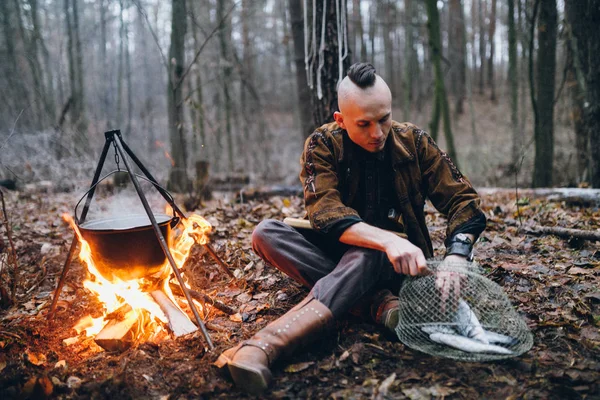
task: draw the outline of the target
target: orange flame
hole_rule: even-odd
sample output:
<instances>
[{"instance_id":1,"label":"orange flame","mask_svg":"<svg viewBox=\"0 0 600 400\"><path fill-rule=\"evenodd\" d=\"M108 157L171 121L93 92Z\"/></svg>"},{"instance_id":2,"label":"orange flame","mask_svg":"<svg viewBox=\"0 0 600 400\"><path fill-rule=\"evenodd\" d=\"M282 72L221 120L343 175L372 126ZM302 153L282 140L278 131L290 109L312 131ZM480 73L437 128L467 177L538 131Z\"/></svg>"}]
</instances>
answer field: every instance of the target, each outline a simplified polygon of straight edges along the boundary
<instances>
[{"instance_id":1,"label":"orange flame","mask_svg":"<svg viewBox=\"0 0 600 400\"><path fill-rule=\"evenodd\" d=\"M170 154L165 148L166 147L164 143L158 140L156 140L155 143L156 146L164 150L164 154L166 158L170 161L172 167L176 166L175 165L175 162L171 155Z\"/></svg>"},{"instance_id":2,"label":"orange flame","mask_svg":"<svg viewBox=\"0 0 600 400\"><path fill-rule=\"evenodd\" d=\"M90 245L83 238L76 224L71 216L65 213L61 216L68 222L75 232L81 245L79 256L80 260L84 262L93 278L83 281L83 286L95 294L104 306L103 314L100 318L83 317L74 328L79 332L85 330L87 336L92 336L100 332L107 322L106 316L126 304L130 305L134 313L138 314L145 310L154 318L164 323L168 322L166 315L152 298L150 294L141 290L145 279L123 281L118 279L111 281L102 276L92 261ZM183 228L180 234L174 238L171 252L178 268L182 267L187 259L194 243L205 244L208 240L207 234L211 231L211 225L201 216L195 214L186 219L182 219ZM164 280L163 285L160 289L170 298L174 299L167 280Z\"/></svg>"}]
</instances>

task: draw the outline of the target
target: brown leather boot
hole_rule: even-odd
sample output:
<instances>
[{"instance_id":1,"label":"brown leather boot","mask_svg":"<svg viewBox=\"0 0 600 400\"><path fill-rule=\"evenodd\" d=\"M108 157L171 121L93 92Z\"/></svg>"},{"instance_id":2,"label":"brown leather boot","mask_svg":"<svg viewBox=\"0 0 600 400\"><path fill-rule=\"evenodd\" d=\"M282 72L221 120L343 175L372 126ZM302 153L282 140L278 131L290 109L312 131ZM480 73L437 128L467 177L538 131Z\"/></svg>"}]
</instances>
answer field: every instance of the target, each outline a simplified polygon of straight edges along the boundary
<instances>
[{"instance_id":1,"label":"brown leather boot","mask_svg":"<svg viewBox=\"0 0 600 400\"><path fill-rule=\"evenodd\" d=\"M236 386L252 394L259 394L268 387L272 375L269 368L280 355L290 355L298 346L310 343L333 324L333 315L329 309L309 294L306 298L288 312L259 331L250 339L240 343L235 347L227 350L220 355L214 365L221 367L227 365Z\"/></svg>"},{"instance_id":2,"label":"brown leather boot","mask_svg":"<svg viewBox=\"0 0 600 400\"><path fill-rule=\"evenodd\" d=\"M393 295L390 290L385 289L378 292L373 298L371 305L371 316L376 323L384 326L394 332L399 320L399 301L398 296Z\"/></svg>"}]
</instances>

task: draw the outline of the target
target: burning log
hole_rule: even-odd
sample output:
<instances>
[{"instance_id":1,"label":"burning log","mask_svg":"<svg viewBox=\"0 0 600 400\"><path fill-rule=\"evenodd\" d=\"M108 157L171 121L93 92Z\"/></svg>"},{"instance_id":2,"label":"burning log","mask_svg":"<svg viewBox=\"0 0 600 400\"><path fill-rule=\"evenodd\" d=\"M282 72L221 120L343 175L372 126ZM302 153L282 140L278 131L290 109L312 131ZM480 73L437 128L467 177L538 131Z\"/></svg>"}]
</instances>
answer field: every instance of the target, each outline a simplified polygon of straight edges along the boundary
<instances>
[{"instance_id":1,"label":"burning log","mask_svg":"<svg viewBox=\"0 0 600 400\"><path fill-rule=\"evenodd\" d=\"M96 336L94 340L101 347L108 351L124 351L133 345L137 340L144 327L144 317L143 313L127 307L129 310L125 312L123 319L112 319Z\"/></svg>"},{"instance_id":2,"label":"burning log","mask_svg":"<svg viewBox=\"0 0 600 400\"><path fill-rule=\"evenodd\" d=\"M151 293L152 297L160 307L167 317L169 322L168 323L171 330L176 337L194 332L199 329L196 326L180 308L175 304L172 301L165 293L160 290L156 290Z\"/></svg>"}]
</instances>

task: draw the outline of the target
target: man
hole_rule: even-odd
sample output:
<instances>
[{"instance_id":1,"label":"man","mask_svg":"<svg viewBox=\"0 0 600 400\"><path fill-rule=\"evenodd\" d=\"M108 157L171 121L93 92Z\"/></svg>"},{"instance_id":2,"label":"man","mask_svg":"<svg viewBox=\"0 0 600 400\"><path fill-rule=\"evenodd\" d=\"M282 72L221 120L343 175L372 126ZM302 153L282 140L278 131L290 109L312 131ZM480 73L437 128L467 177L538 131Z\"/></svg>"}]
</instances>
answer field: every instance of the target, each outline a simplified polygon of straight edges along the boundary
<instances>
[{"instance_id":1,"label":"man","mask_svg":"<svg viewBox=\"0 0 600 400\"><path fill-rule=\"evenodd\" d=\"M227 365L236 384L252 393L258 393L267 387L272 375L269 368L278 356L290 353L300 345L309 343L330 327L335 319L342 317L353 307L369 306L375 322L393 330L398 321L398 299L389 289L397 293L403 275L415 276L426 272L426 259L433 256L433 249L425 222L424 207L425 199L429 198L435 207L448 218L445 261L463 261L470 256L473 242L485 228L485 220L477 193L444 152L440 150L428 134L411 124L393 122L391 114L391 91L371 64L359 63L352 65L338 88L339 111L334 113L335 122L320 127L307 139L301 160L303 167L299 176L304 187L305 207L313 230L295 229L278 221L268 220L261 222L253 233L253 246L256 253L267 262L311 289L309 295L290 311L257 333L250 339L223 353L216 364ZM459 282L451 276L444 276L437 280L444 296L452 290L457 294Z\"/></svg>"}]
</instances>

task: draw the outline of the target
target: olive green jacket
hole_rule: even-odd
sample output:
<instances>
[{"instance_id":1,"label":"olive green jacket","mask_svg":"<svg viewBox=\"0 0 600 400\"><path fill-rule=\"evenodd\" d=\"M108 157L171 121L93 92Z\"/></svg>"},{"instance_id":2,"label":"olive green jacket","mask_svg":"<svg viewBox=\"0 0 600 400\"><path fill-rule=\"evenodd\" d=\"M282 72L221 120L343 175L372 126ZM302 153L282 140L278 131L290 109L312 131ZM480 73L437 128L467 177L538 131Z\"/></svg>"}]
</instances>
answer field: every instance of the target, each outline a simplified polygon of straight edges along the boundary
<instances>
[{"instance_id":1,"label":"olive green jacket","mask_svg":"<svg viewBox=\"0 0 600 400\"><path fill-rule=\"evenodd\" d=\"M390 152L400 216L397 231L405 234L411 242L421 248L427 258L434 254L426 223L424 210L425 200L429 199L437 210L449 219L446 233L449 238L457 228L482 214L480 207L480 198L468 180L458 169L446 153L441 150L427 133L410 123L393 122L385 147ZM358 165L348 153L352 146L347 133L334 122L320 127L306 140L301 160L302 169L300 173L300 179L304 189L305 207L312 227L318 231L322 231L335 222L349 216L359 216L357 211L347 206L352 203L358 189L360 174Z\"/></svg>"}]
</instances>

